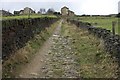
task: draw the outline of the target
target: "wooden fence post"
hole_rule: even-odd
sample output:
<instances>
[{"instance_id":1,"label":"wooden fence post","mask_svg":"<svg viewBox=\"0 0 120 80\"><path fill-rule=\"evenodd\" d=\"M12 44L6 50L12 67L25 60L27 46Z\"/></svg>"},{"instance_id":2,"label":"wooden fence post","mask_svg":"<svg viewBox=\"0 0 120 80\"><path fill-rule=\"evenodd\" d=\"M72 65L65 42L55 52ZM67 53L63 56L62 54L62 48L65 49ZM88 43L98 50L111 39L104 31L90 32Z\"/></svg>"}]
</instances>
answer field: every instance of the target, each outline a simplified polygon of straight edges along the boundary
<instances>
[{"instance_id":1,"label":"wooden fence post","mask_svg":"<svg viewBox=\"0 0 120 80\"><path fill-rule=\"evenodd\" d=\"M120 18L118 18L118 33L120 36Z\"/></svg>"},{"instance_id":2,"label":"wooden fence post","mask_svg":"<svg viewBox=\"0 0 120 80\"><path fill-rule=\"evenodd\" d=\"M114 36L115 34L115 28L116 22L114 21L112 21L112 32Z\"/></svg>"}]
</instances>

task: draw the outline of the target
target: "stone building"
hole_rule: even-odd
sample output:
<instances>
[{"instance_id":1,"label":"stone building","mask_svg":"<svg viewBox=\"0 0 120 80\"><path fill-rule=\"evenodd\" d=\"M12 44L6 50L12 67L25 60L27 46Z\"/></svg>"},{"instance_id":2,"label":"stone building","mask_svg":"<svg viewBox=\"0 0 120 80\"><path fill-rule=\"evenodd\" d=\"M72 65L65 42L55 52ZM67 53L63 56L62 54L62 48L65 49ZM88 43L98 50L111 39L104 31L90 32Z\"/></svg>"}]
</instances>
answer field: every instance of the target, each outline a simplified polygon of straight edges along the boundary
<instances>
[{"instance_id":1,"label":"stone building","mask_svg":"<svg viewBox=\"0 0 120 80\"><path fill-rule=\"evenodd\" d=\"M65 5L62 9L61 7L61 12L62 16L67 16L69 11L69 7L68 9Z\"/></svg>"},{"instance_id":2,"label":"stone building","mask_svg":"<svg viewBox=\"0 0 120 80\"><path fill-rule=\"evenodd\" d=\"M25 7L23 11L20 12L20 14L24 14L35 13L35 11L34 11L30 8L29 7Z\"/></svg>"},{"instance_id":3,"label":"stone building","mask_svg":"<svg viewBox=\"0 0 120 80\"><path fill-rule=\"evenodd\" d=\"M62 9L61 7L61 13L63 17L72 17L76 14L72 11L68 9L70 8L67 8L65 5Z\"/></svg>"},{"instance_id":4,"label":"stone building","mask_svg":"<svg viewBox=\"0 0 120 80\"><path fill-rule=\"evenodd\" d=\"M0 10L0 15L3 16L11 16L13 14L9 12L10 11Z\"/></svg>"},{"instance_id":5,"label":"stone building","mask_svg":"<svg viewBox=\"0 0 120 80\"><path fill-rule=\"evenodd\" d=\"M25 7L24 10L16 11L14 11L15 16L16 15L20 14L24 14L35 13L35 11L28 7Z\"/></svg>"},{"instance_id":6,"label":"stone building","mask_svg":"<svg viewBox=\"0 0 120 80\"><path fill-rule=\"evenodd\" d=\"M68 15L70 17L71 17L75 16L74 12L69 10Z\"/></svg>"}]
</instances>

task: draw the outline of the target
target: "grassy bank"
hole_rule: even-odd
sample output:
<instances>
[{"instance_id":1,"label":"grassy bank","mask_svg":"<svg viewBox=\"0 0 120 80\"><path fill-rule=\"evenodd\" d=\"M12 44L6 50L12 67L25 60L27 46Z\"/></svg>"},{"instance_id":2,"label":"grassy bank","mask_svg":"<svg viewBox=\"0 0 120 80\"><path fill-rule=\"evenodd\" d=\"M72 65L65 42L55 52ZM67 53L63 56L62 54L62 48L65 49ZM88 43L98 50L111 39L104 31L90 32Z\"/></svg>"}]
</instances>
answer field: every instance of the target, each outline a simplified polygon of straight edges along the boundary
<instances>
[{"instance_id":1,"label":"grassy bank","mask_svg":"<svg viewBox=\"0 0 120 80\"><path fill-rule=\"evenodd\" d=\"M110 54L105 52L103 44L103 41L97 38L92 35L89 34L88 31L85 31L78 28L75 25L64 23L62 27L62 31L61 32L65 35L63 36L71 37L73 41L72 42L72 46L73 44L72 49L73 49L75 53L73 53L77 56L76 61L79 68L79 69L78 73L79 72L81 77L86 78L114 78L118 77L117 72L118 65L115 58L110 55Z\"/></svg>"},{"instance_id":2,"label":"grassy bank","mask_svg":"<svg viewBox=\"0 0 120 80\"><path fill-rule=\"evenodd\" d=\"M47 18L51 17L56 18L58 17L54 15L47 15L35 14L31 14L29 18L28 15L24 15L12 16L4 16L0 17L4 20L9 19L17 19L30 18L40 18L49 17Z\"/></svg>"},{"instance_id":3,"label":"grassy bank","mask_svg":"<svg viewBox=\"0 0 120 80\"><path fill-rule=\"evenodd\" d=\"M11 56L9 60L6 61L3 65L3 78L10 77L15 77L16 74L18 74L21 68L21 66L25 65L30 62L32 58L35 54L36 52L37 54L37 52L44 43L52 34L58 23L55 23L50 26L52 27L49 27L44 30L33 38L33 39L26 43L26 46L21 49L18 51L17 51L15 55Z\"/></svg>"}]
</instances>

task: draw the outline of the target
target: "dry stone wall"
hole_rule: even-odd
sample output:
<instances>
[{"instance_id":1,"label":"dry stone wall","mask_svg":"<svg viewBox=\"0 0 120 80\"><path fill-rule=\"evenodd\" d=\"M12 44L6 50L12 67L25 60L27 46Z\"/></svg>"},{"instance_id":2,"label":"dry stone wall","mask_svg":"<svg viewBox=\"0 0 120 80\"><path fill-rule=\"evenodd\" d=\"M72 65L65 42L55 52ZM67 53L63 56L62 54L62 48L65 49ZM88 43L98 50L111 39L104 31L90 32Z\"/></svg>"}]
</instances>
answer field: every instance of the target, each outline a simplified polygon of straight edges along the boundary
<instances>
[{"instance_id":1,"label":"dry stone wall","mask_svg":"<svg viewBox=\"0 0 120 80\"><path fill-rule=\"evenodd\" d=\"M76 26L81 28L82 29L87 29L89 33L94 35L98 37L99 38L103 39L105 48L107 52L111 53L112 55L116 57L119 61L119 66L120 64L120 35L114 35L109 31L111 30L107 30L102 28L93 27L90 23L85 23L84 21L84 23L77 20L67 20L67 21L76 25Z\"/></svg>"},{"instance_id":2,"label":"dry stone wall","mask_svg":"<svg viewBox=\"0 0 120 80\"><path fill-rule=\"evenodd\" d=\"M2 20L2 58L5 59L13 53L14 53L19 49L25 46L25 45L28 41L34 37L34 35L39 33L47 27L50 27L51 24L58 20L58 18L50 18L44 17L46 18L42 18L26 19L16 19L6 20Z\"/></svg>"}]
</instances>

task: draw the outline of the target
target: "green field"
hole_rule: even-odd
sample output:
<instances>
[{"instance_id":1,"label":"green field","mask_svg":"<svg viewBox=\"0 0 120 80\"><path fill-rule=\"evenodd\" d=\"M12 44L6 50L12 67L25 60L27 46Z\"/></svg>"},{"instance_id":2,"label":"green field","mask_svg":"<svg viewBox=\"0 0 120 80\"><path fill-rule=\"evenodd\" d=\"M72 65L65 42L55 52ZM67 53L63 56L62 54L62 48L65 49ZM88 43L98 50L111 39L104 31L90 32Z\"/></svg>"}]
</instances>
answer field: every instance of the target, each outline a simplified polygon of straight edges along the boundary
<instances>
[{"instance_id":1,"label":"green field","mask_svg":"<svg viewBox=\"0 0 120 80\"><path fill-rule=\"evenodd\" d=\"M35 14L31 14L30 17L28 15L24 15L14 16L4 16L0 17L4 20L9 19L17 19L30 18L37 18L50 17L57 18L57 16L53 15L45 15Z\"/></svg>"},{"instance_id":2,"label":"green field","mask_svg":"<svg viewBox=\"0 0 120 80\"><path fill-rule=\"evenodd\" d=\"M100 27L110 30L112 30L112 21L115 21L116 23L116 27L115 25L116 29L116 35L118 32L118 18L112 17L77 17L77 18L79 21L88 22L92 24L92 25L96 27Z\"/></svg>"},{"instance_id":3,"label":"green field","mask_svg":"<svg viewBox=\"0 0 120 80\"><path fill-rule=\"evenodd\" d=\"M88 22L92 24L93 26L97 27L101 27L112 31L112 21L115 21L116 23L116 27L115 25L116 29L116 33L117 35L120 30L119 28L118 30L118 22L119 22L118 18L112 17L76 17L74 18L80 21L87 22ZM0 17L1 18L4 20L9 19L18 19L29 18L28 15L21 15L19 16L9 16L3 17L5 16ZM57 16L53 15L46 15L36 14L32 14L31 13L30 18L39 18L48 17L52 17L57 18Z\"/></svg>"}]
</instances>

